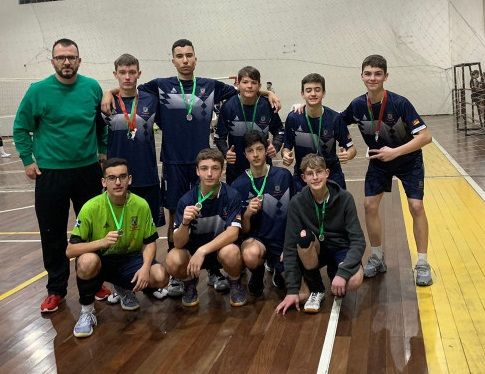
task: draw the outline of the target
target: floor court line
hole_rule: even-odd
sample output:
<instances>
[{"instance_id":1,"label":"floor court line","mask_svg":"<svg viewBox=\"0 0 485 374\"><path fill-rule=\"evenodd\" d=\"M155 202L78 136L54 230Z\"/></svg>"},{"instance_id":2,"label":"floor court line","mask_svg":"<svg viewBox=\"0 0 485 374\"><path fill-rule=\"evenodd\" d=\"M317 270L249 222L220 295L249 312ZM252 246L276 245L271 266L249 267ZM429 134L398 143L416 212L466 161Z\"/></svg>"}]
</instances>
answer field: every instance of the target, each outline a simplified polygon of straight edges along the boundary
<instances>
[{"instance_id":1,"label":"floor court line","mask_svg":"<svg viewBox=\"0 0 485 374\"><path fill-rule=\"evenodd\" d=\"M29 209L34 207L34 205L31 205L27 206L16 208L4 210L0 211L0 213L4 213L16 211L20 210Z\"/></svg>"},{"instance_id":2,"label":"floor court line","mask_svg":"<svg viewBox=\"0 0 485 374\"><path fill-rule=\"evenodd\" d=\"M336 334L338 323L342 300L342 298L334 298L334 299L325 337L321 355L320 358L319 365L317 370L317 374L324 374L328 373Z\"/></svg>"}]
</instances>

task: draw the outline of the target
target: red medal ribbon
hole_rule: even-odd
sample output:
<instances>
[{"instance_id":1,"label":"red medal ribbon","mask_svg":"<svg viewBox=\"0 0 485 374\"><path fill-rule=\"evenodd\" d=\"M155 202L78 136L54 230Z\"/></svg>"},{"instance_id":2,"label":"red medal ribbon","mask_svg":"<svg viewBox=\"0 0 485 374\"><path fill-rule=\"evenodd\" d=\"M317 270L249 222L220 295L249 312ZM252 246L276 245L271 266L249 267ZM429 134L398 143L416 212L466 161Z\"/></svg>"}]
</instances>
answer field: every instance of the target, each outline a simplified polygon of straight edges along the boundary
<instances>
[{"instance_id":1,"label":"red medal ribbon","mask_svg":"<svg viewBox=\"0 0 485 374\"><path fill-rule=\"evenodd\" d=\"M367 94L367 106L369 115L372 122L372 126L374 130L374 134L375 133L377 137L378 135L381 127L384 114L387 103L388 96L387 94L387 90L384 90L384 95L382 100L380 109L379 114L377 128L375 128L374 119L372 108L372 104Z\"/></svg>"},{"instance_id":2,"label":"red medal ribbon","mask_svg":"<svg viewBox=\"0 0 485 374\"><path fill-rule=\"evenodd\" d=\"M117 97L119 105L124 115L126 121L128 125L128 129L130 132L135 130L136 126L136 116L138 104L138 93L133 100L132 105L131 112L129 115L126 109L125 105L120 94L118 94Z\"/></svg>"}]
</instances>

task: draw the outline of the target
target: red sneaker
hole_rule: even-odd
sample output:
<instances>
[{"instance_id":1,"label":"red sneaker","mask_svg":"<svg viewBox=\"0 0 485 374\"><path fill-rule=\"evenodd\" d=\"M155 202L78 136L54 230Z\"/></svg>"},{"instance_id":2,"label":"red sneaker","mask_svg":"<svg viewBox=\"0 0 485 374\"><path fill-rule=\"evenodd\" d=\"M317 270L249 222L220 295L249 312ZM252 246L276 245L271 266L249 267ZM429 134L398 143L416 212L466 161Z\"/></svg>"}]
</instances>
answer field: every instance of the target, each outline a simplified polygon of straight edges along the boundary
<instances>
[{"instance_id":1,"label":"red sneaker","mask_svg":"<svg viewBox=\"0 0 485 374\"><path fill-rule=\"evenodd\" d=\"M95 297L96 300L101 301L105 300L106 299L111 295L111 291L103 285L102 285L100 289L96 292Z\"/></svg>"},{"instance_id":2,"label":"red sneaker","mask_svg":"<svg viewBox=\"0 0 485 374\"><path fill-rule=\"evenodd\" d=\"M49 313L57 311L60 303L65 300L63 296L52 294L52 295L48 295L41 305L40 307L41 311L41 313Z\"/></svg>"}]
</instances>

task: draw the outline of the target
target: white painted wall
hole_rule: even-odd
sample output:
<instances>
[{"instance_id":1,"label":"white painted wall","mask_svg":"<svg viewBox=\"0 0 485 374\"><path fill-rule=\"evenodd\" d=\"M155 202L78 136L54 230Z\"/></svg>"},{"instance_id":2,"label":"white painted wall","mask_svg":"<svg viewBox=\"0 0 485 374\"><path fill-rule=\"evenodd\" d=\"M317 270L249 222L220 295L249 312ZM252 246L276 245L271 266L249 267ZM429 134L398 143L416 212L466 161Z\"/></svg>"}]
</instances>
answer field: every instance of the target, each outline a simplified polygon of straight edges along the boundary
<instances>
[{"instance_id":1,"label":"white painted wall","mask_svg":"<svg viewBox=\"0 0 485 374\"><path fill-rule=\"evenodd\" d=\"M327 79L326 105L342 111L354 96L365 92L360 77L360 64L365 56L375 53L383 54L388 60L390 74L387 87L408 97L422 114L451 113L451 65L472 60L483 61L485 55L483 9L483 0L373 0L264 0L213 0L180 2L159 0L70 0L19 6L17 0L1 0L0 5L0 78L40 78L52 73L49 59L52 44L57 38L68 37L78 42L83 60L80 73L98 78L104 87L115 85L111 75L113 60L125 51L140 58L143 73L141 82L160 76L173 76L175 71L170 61L172 42L180 38L193 40L198 58L197 75L211 77L234 75L241 66L252 65L261 70L263 82L270 80L283 103L282 118L286 117L290 104L300 101L300 80L306 73L319 72ZM6 84L0 80L0 116L13 113L29 82ZM8 134L10 124L0 118L0 133Z\"/></svg>"}]
</instances>

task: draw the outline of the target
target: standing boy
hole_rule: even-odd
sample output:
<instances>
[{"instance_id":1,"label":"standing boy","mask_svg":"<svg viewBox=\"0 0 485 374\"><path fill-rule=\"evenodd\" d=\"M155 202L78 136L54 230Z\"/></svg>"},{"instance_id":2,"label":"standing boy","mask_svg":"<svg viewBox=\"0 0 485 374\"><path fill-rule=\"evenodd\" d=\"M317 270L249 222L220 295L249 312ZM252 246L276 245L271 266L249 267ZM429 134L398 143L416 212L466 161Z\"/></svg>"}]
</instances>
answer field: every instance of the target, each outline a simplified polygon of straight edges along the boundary
<instances>
[{"instance_id":1,"label":"standing boy","mask_svg":"<svg viewBox=\"0 0 485 374\"><path fill-rule=\"evenodd\" d=\"M274 112L267 98L259 96L261 81L260 72L252 66L246 66L238 71L238 86L239 94L232 97L223 104L220 112L215 137L215 142L217 146L225 156L227 161L226 176L226 183L230 184L249 167L249 162L245 156L244 139L245 134L251 131L260 131L267 140L270 132L274 138L267 148L267 163L271 166L271 158L275 157L282 145L284 132L282 123L278 114Z\"/></svg>"},{"instance_id":2,"label":"standing boy","mask_svg":"<svg viewBox=\"0 0 485 374\"><path fill-rule=\"evenodd\" d=\"M294 169L295 186L299 192L305 185L301 176L300 163L304 156L310 153L318 154L325 158L326 164L330 171L329 179L339 184L342 188L346 188L344 175L340 164L345 163L355 157L356 151L348 130L339 113L321 104L325 94L325 78L318 73L311 73L304 77L301 83L301 94L306 103L302 113L296 112L290 112L285 123L285 132L284 147L282 151L283 162L284 166L290 166L296 158ZM337 152L336 140L340 144Z\"/></svg>"},{"instance_id":3,"label":"standing boy","mask_svg":"<svg viewBox=\"0 0 485 374\"><path fill-rule=\"evenodd\" d=\"M429 265L427 260L428 238L428 224L423 202L424 190L424 169L422 147L431 142L432 138L424 122L409 101L404 97L384 89L384 84L388 76L386 59L379 55L371 55L363 60L361 77L367 89L367 93L354 99L342 115L346 124L357 123L363 138L368 147L369 164L365 179L365 198L364 202L367 231L371 247L371 255L364 269L365 277L372 277L387 270L382 245L382 226L379 214L379 208L384 192L390 192L394 175L401 180L407 197L409 209L413 219L413 228L418 254L418 260L416 266L416 285L421 286L430 286L433 282Z\"/></svg>"}]
</instances>

